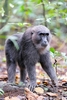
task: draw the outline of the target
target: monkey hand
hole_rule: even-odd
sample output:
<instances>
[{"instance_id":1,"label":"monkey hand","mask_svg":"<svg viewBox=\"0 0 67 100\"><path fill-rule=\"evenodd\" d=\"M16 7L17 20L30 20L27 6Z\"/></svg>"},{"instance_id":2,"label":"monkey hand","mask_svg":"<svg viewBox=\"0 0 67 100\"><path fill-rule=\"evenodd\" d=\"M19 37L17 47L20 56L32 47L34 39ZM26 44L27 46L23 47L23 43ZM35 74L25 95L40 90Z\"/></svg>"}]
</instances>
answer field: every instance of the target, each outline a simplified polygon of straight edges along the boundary
<instances>
[{"instance_id":1,"label":"monkey hand","mask_svg":"<svg viewBox=\"0 0 67 100\"><path fill-rule=\"evenodd\" d=\"M58 80L56 79L57 80L52 80L53 88L53 92L58 92Z\"/></svg>"},{"instance_id":2,"label":"monkey hand","mask_svg":"<svg viewBox=\"0 0 67 100\"><path fill-rule=\"evenodd\" d=\"M35 82L30 82L30 85L29 83L28 88L31 90L29 91L33 91L36 86L37 86Z\"/></svg>"},{"instance_id":3,"label":"monkey hand","mask_svg":"<svg viewBox=\"0 0 67 100\"><path fill-rule=\"evenodd\" d=\"M58 80L56 79L54 80L52 80L52 84L57 87L58 85Z\"/></svg>"}]
</instances>

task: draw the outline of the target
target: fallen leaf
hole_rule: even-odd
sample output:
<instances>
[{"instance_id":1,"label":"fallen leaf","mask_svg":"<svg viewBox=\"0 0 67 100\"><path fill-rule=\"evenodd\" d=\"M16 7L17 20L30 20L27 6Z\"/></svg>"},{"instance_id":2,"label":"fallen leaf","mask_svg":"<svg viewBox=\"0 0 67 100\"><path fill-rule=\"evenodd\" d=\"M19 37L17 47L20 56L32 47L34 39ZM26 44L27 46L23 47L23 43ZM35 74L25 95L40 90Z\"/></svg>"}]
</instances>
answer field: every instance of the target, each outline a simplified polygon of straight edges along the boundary
<instances>
[{"instance_id":1,"label":"fallen leaf","mask_svg":"<svg viewBox=\"0 0 67 100\"><path fill-rule=\"evenodd\" d=\"M62 100L67 100L65 97L62 97Z\"/></svg>"},{"instance_id":2,"label":"fallen leaf","mask_svg":"<svg viewBox=\"0 0 67 100\"><path fill-rule=\"evenodd\" d=\"M38 93L39 94L43 94L44 93L44 89L40 87L36 87L34 90L34 92Z\"/></svg>"},{"instance_id":3,"label":"fallen leaf","mask_svg":"<svg viewBox=\"0 0 67 100\"><path fill-rule=\"evenodd\" d=\"M18 84L20 80L20 76L17 74L16 73L15 82L17 84Z\"/></svg>"},{"instance_id":4,"label":"fallen leaf","mask_svg":"<svg viewBox=\"0 0 67 100\"><path fill-rule=\"evenodd\" d=\"M36 81L38 85L42 83L38 78Z\"/></svg>"},{"instance_id":5,"label":"fallen leaf","mask_svg":"<svg viewBox=\"0 0 67 100\"><path fill-rule=\"evenodd\" d=\"M9 97L5 97L5 100L9 100Z\"/></svg>"},{"instance_id":6,"label":"fallen leaf","mask_svg":"<svg viewBox=\"0 0 67 100\"><path fill-rule=\"evenodd\" d=\"M48 96L57 97L58 95L56 93L48 92L47 93Z\"/></svg>"},{"instance_id":7,"label":"fallen leaf","mask_svg":"<svg viewBox=\"0 0 67 100\"><path fill-rule=\"evenodd\" d=\"M42 96L40 96L36 99L39 100L44 100L44 97Z\"/></svg>"},{"instance_id":8,"label":"fallen leaf","mask_svg":"<svg viewBox=\"0 0 67 100\"><path fill-rule=\"evenodd\" d=\"M21 100L19 98L15 97L10 97L12 98L8 97L5 97L5 100Z\"/></svg>"},{"instance_id":9,"label":"fallen leaf","mask_svg":"<svg viewBox=\"0 0 67 100\"><path fill-rule=\"evenodd\" d=\"M5 75L0 75L0 80L6 80L8 78L7 75L3 74Z\"/></svg>"},{"instance_id":10,"label":"fallen leaf","mask_svg":"<svg viewBox=\"0 0 67 100\"><path fill-rule=\"evenodd\" d=\"M38 96L38 95L32 92L27 88L23 89L25 90L25 94L28 99L29 100L37 100Z\"/></svg>"},{"instance_id":11,"label":"fallen leaf","mask_svg":"<svg viewBox=\"0 0 67 100\"><path fill-rule=\"evenodd\" d=\"M43 81L43 84L47 86L50 84L46 81Z\"/></svg>"},{"instance_id":12,"label":"fallen leaf","mask_svg":"<svg viewBox=\"0 0 67 100\"><path fill-rule=\"evenodd\" d=\"M66 82L61 85L63 86L67 86L67 82Z\"/></svg>"}]
</instances>

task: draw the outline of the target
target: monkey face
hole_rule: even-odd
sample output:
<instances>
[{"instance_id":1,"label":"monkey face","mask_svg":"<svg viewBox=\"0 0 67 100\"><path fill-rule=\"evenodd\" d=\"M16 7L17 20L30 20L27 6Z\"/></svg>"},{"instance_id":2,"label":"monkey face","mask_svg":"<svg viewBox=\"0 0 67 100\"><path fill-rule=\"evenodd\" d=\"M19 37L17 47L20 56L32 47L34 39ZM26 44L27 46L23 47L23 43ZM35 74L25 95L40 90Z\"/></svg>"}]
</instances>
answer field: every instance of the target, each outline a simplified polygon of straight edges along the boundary
<instances>
[{"instance_id":1,"label":"monkey face","mask_svg":"<svg viewBox=\"0 0 67 100\"><path fill-rule=\"evenodd\" d=\"M51 35L49 29L47 27L40 25L37 26L32 28L32 40L34 44L36 47L37 48L43 49L47 47L49 44L51 37Z\"/></svg>"},{"instance_id":2,"label":"monkey face","mask_svg":"<svg viewBox=\"0 0 67 100\"><path fill-rule=\"evenodd\" d=\"M46 47L48 45L48 41L49 33L40 33L41 41L41 46Z\"/></svg>"}]
</instances>

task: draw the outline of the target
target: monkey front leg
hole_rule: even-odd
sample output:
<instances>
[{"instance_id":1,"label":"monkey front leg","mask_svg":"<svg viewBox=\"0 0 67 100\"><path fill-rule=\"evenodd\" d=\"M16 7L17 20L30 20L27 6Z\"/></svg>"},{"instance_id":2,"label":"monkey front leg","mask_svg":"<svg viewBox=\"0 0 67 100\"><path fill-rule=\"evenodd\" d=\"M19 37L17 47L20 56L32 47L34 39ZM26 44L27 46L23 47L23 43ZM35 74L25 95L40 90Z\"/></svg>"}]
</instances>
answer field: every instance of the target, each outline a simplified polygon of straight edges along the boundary
<instances>
[{"instance_id":1,"label":"monkey front leg","mask_svg":"<svg viewBox=\"0 0 67 100\"><path fill-rule=\"evenodd\" d=\"M29 74L30 83L29 87L32 92L36 86L36 75L35 66L33 66L29 65L28 67L27 65L28 76Z\"/></svg>"},{"instance_id":2,"label":"monkey front leg","mask_svg":"<svg viewBox=\"0 0 67 100\"><path fill-rule=\"evenodd\" d=\"M56 71L55 73L53 66L52 68L52 62L51 64L49 52L48 52L45 54L40 56L40 60L42 67L51 79L53 84L54 85L58 86L58 80L56 75Z\"/></svg>"}]
</instances>

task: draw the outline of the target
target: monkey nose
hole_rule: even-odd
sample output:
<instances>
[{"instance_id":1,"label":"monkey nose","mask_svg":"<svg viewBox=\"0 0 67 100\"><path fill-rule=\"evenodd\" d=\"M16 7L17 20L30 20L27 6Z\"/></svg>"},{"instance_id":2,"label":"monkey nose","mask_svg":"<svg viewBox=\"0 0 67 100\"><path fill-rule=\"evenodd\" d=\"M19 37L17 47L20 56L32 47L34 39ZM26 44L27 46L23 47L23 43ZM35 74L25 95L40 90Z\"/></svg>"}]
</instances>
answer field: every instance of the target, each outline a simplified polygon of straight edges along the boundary
<instances>
[{"instance_id":1,"label":"monkey nose","mask_svg":"<svg viewBox=\"0 0 67 100\"><path fill-rule=\"evenodd\" d=\"M43 41L41 45L45 47L46 46L48 45L46 41L44 41L44 43Z\"/></svg>"}]
</instances>

